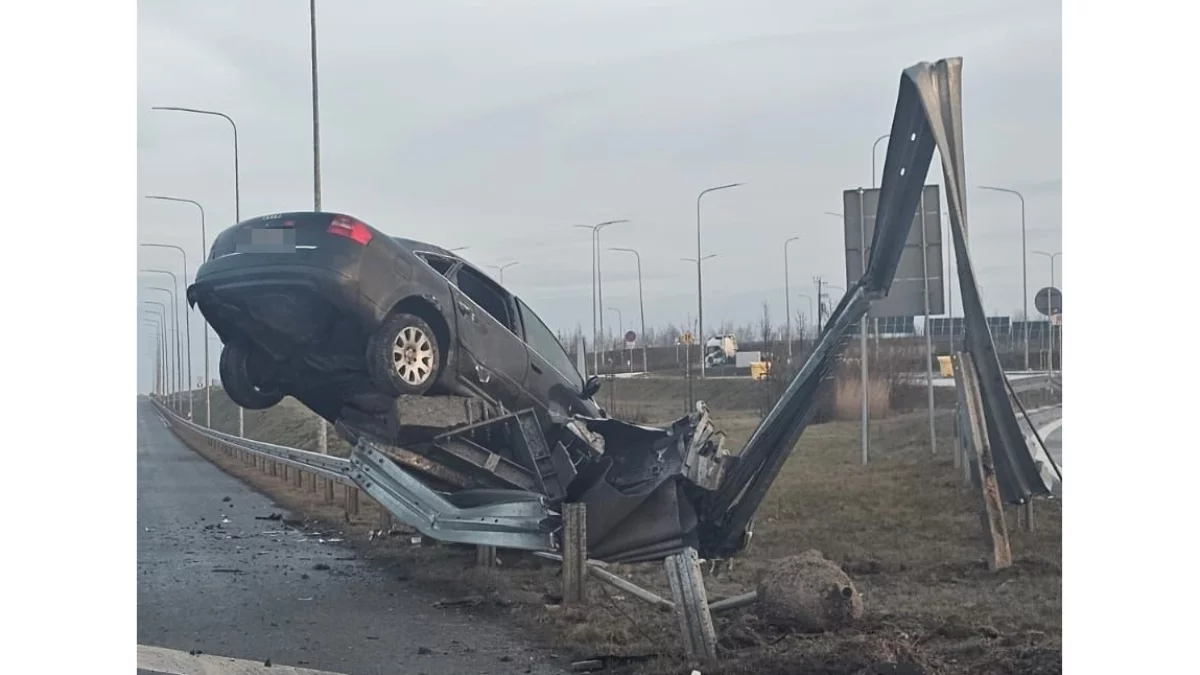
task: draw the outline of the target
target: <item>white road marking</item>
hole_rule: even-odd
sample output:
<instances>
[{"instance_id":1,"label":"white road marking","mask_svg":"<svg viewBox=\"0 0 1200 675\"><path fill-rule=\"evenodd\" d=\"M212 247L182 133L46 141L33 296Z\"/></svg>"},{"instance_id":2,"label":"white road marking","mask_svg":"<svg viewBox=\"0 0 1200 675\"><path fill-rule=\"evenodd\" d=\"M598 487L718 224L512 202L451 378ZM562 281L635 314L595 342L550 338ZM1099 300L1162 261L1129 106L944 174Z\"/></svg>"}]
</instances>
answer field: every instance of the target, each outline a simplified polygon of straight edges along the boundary
<instances>
[{"instance_id":1,"label":"white road marking","mask_svg":"<svg viewBox=\"0 0 1200 675\"><path fill-rule=\"evenodd\" d=\"M344 675L346 674L273 664L267 666L262 662L245 660L206 654L192 655L187 652L145 645L137 645L137 668L167 675Z\"/></svg>"}]
</instances>

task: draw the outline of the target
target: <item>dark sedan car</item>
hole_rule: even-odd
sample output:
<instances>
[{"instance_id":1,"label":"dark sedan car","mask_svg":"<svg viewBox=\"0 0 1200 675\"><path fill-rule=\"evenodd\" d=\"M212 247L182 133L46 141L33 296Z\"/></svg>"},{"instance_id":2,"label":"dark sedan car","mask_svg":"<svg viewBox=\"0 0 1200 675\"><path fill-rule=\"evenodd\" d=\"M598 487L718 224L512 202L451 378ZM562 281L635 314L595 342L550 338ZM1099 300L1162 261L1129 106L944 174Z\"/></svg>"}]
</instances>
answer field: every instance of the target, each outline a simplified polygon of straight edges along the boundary
<instances>
[{"instance_id":1,"label":"dark sedan car","mask_svg":"<svg viewBox=\"0 0 1200 675\"><path fill-rule=\"evenodd\" d=\"M554 415L603 415L592 398L600 385L596 378L584 380L553 333L525 303L464 260L440 247L386 235L348 215L322 212L294 212L267 215L244 221L220 233L186 293L189 303L197 306L224 343L219 365L226 394L244 409L266 409L290 394L331 422L342 418L346 407L375 416L388 411L395 396L440 393L477 397L511 410L534 408L548 424Z\"/></svg>"}]
</instances>

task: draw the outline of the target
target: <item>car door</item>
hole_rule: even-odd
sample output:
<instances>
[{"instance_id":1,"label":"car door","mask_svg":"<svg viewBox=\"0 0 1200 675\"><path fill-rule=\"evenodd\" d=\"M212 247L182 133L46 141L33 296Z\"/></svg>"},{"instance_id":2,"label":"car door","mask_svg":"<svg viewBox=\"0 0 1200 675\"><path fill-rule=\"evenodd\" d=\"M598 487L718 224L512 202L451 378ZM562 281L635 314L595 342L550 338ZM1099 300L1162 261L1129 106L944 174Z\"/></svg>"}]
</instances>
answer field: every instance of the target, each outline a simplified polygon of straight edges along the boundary
<instances>
[{"instance_id":1,"label":"car door","mask_svg":"<svg viewBox=\"0 0 1200 675\"><path fill-rule=\"evenodd\" d=\"M553 333L536 314L520 298L515 298L529 357L529 365L525 380L525 389L546 408L558 415L567 416L578 414L598 416L598 409L594 403L583 399L580 393L584 386L584 380L575 367L566 351Z\"/></svg>"},{"instance_id":2,"label":"car door","mask_svg":"<svg viewBox=\"0 0 1200 675\"><path fill-rule=\"evenodd\" d=\"M534 403L524 391L524 383L529 362L527 349L517 334L515 309L510 295L483 274L463 263L453 274L451 291L454 300L460 356L457 365L460 382L497 400L510 410L518 410L530 407Z\"/></svg>"}]
</instances>

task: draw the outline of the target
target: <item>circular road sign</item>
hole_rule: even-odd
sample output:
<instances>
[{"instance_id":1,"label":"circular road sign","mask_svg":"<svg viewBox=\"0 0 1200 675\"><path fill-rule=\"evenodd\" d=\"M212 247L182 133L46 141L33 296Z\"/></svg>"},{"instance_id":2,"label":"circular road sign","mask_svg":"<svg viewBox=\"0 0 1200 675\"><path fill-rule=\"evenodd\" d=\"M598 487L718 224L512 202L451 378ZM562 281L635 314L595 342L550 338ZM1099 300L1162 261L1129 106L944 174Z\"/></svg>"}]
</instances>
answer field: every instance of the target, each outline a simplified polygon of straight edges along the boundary
<instances>
[{"instance_id":1,"label":"circular road sign","mask_svg":"<svg viewBox=\"0 0 1200 675\"><path fill-rule=\"evenodd\" d=\"M1053 308L1053 313L1058 314L1062 312L1062 295L1060 290L1054 287L1044 287L1035 294L1035 306L1038 312L1046 316L1052 315L1051 308Z\"/></svg>"},{"instance_id":2,"label":"circular road sign","mask_svg":"<svg viewBox=\"0 0 1200 675\"><path fill-rule=\"evenodd\" d=\"M694 340L693 335L689 331L685 331L681 336L681 340L684 344L689 345L693 344Z\"/></svg>"},{"instance_id":3,"label":"circular road sign","mask_svg":"<svg viewBox=\"0 0 1200 675\"><path fill-rule=\"evenodd\" d=\"M635 342L636 338L636 333L631 330L625 333L624 338L627 343Z\"/></svg>"}]
</instances>

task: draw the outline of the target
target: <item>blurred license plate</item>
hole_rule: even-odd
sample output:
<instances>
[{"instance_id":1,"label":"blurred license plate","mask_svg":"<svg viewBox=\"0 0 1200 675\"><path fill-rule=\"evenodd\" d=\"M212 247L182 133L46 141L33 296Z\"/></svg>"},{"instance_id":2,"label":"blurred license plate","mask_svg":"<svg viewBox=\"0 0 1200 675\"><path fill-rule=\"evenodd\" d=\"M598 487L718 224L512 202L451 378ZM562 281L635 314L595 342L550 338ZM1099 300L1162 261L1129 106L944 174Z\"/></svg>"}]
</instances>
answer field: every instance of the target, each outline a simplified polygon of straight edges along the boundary
<instances>
[{"instance_id":1,"label":"blurred license plate","mask_svg":"<svg viewBox=\"0 0 1200 675\"><path fill-rule=\"evenodd\" d=\"M237 247L238 253L294 253L297 247L294 229L271 228L269 229L252 229L248 231L249 237L242 240Z\"/></svg>"}]
</instances>

